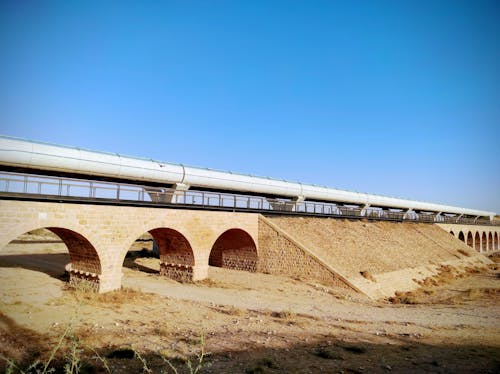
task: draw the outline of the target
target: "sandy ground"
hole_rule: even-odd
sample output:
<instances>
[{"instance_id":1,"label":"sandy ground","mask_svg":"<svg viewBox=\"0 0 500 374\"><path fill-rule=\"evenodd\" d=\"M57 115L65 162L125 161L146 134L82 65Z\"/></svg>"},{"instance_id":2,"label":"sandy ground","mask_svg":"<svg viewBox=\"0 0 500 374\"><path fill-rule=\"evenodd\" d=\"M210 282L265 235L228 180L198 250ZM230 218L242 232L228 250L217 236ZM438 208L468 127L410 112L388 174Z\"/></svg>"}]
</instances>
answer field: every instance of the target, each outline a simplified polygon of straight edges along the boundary
<instances>
[{"instance_id":1,"label":"sandy ground","mask_svg":"<svg viewBox=\"0 0 500 374\"><path fill-rule=\"evenodd\" d=\"M0 262L0 353L21 364L46 359L65 333L55 364L59 364L75 345L81 348L87 372L104 372L104 365L97 355L102 356L112 373L144 372L143 364L133 353L139 353L153 373L170 370L165 358L182 373L188 360L194 363L202 348L204 352L202 373L313 373L322 372L369 373L378 372L495 373L500 371L500 278L497 266L459 278L449 275L429 282L420 293L399 296L397 305L385 300L374 302L361 296L299 279L210 268L210 279L194 284L181 284L157 275L158 259L145 257L127 258L124 269L123 290L102 295L96 295L68 289L64 280L64 265L70 260L63 243L43 242L43 237L36 243L12 243L1 251ZM140 249L146 243L137 243L135 249Z\"/></svg>"}]
</instances>

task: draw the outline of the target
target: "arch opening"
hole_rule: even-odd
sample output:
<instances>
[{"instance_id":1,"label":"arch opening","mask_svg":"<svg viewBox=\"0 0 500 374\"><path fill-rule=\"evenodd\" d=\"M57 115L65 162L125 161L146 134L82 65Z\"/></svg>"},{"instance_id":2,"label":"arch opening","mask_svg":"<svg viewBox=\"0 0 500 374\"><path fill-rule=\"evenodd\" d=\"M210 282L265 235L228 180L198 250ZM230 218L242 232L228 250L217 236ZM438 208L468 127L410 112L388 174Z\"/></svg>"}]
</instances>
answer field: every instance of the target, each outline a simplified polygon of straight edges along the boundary
<instances>
[{"instance_id":1,"label":"arch opening","mask_svg":"<svg viewBox=\"0 0 500 374\"><path fill-rule=\"evenodd\" d=\"M146 232L139 236L130 246L125 256L123 266L134 271L157 274L159 273L159 260L158 247L153 237L149 232ZM125 269L124 273L126 277L129 272Z\"/></svg>"},{"instance_id":2,"label":"arch opening","mask_svg":"<svg viewBox=\"0 0 500 374\"><path fill-rule=\"evenodd\" d=\"M491 232L488 235L488 250L491 251L494 249L493 246L493 236Z\"/></svg>"},{"instance_id":3,"label":"arch opening","mask_svg":"<svg viewBox=\"0 0 500 374\"><path fill-rule=\"evenodd\" d=\"M460 230L458 237L458 239L464 242L465 242L465 240L464 233L461 231Z\"/></svg>"},{"instance_id":4,"label":"arch opening","mask_svg":"<svg viewBox=\"0 0 500 374\"><path fill-rule=\"evenodd\" d=\"M220 235L214 244L210 253L209 260L209 265L217 267L253 272L257 272L257 260L258 262L257 249L255 243L251 236L243 230L239 229L230 229Z\"/></svg>"},{"instance_id":5,"label":"arch opening","mask_svg":"<svg viewBox=\"0 0 500 374\"><path fill-rule=\"evenodd\" d=\"M124 260L124 267L128 268L134 271L159 274L170 278L180 282L191 282L193 279L193 270L195 263L193 250L188 240L182 233L170 228L156 228L146 232L138 237L130 246ZM124 275L128 278L138 276L126 270Z\"/></svg>"},{"instance_id":6,"label":"arch opening","mask_svg":"<svg viewBox=\"0 0 500 374\"><path fill-rule=\"evenodd\" d=\"M452 236L456 236L455 235L453 231L450 231L450 233Z\"/></svg>"},{"instance_id":7,"label":"arch opening","mask_svg":"<svg viewBox=\"0 0 500 374\"><path fill-rule=\"evenodd\" d=\"M483 232L481 238L481 252L487 251L487 237L485 232Z\"/></svg>"},{"instance_id":8,"label":"arch opening","mask_svg":"<svg viewBox=\"0 0 500 374\"><path fill-rule=\"evenodd\" d=\"M149 231L154 240L157 244L160 261L160 274L181 282L189 282L193 280L194 254L191 245L184 235L174 229L164 228L158 228Z\"/></svg>"},{"instance_id":9,"label":"arch opening","mask_svg":"<svg viewBox=\"0 0 500 374\"><path fill-rule=\"evenodd\" d=\"M474 248L474 241L473 236L471 232L468 232L467 237L467 245L473 248Z\"/></svg>"},{"instance_id":10,"label":"arch opening","mask_svg":"<svg viewBox=\"0 0 500 374\"><path fill-rule=\"evenodd\" d=\"M19 267L45 273L57 279L68 280L71 285L84 284L87 289L98 291L100 282L101 264L99 256L93 245L82 235L70 229L59 227L42 227L22 234L8 244L2 251L2 260L8 265L15 265Z\"/></svg>"},{"instance_id":11,"label":"arch opening","mask_svg":"<svg viewBox=\"0 0 500 374\"><path fill-rule=\"evenodd\" d=\"M499 248L499 242L498 233L495 232L494 237L494 250L498 250Z\"/></svg>"},{"instance_id":12,"label":"arch opening","mask_svg":"<svg viewBox=\"0 0 500 374\"><path fill-rule=\"evenodd\" d=\"M476 232L474 242L476 251L479 252L481 252L481 241L479 232Z\"/></svg>"}]
</instances>

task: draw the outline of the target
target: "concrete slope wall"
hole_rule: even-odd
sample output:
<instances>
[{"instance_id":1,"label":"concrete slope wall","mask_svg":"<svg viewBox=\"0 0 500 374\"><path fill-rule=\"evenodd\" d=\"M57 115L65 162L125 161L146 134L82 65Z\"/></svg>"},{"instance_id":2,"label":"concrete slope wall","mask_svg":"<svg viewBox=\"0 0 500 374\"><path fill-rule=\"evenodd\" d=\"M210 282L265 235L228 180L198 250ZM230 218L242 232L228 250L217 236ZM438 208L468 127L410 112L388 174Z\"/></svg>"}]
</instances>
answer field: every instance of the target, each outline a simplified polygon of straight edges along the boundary
<instances>
[{"instance_id":1,"label":"concrete slope wall","mask_svg":"<svg viewBox=\"0 0 500 374\"><path fill-rule=\"evenodd\" d=\"M298 217L267 217L268 220L301 244L313 255L319 258L330 267L334 269L346 279L347 283L373 298L392 296L397 291L407 291L419 287L415 280L420 280L436 274L440 265L445 264L457 267L477 266L489 263L488 259L478 253L439 227L427 224L352 221L323 218Z\"/></svg>"}]
</instances>

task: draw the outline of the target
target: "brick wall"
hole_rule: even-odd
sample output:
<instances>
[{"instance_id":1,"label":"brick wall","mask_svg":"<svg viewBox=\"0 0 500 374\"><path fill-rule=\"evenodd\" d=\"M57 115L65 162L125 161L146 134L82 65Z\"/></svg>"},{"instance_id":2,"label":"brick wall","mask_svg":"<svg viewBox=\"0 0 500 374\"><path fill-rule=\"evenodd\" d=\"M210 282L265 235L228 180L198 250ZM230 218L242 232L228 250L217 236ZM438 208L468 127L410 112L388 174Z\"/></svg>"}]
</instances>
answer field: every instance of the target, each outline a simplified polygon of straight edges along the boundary
<instances>
[{"instance_id":1,"label":"brick wall","mask_svg":"<svg viewBox=\"0 0 500 374\"><path fill-rule=\"evenodd\" d=\"M209 259L209 264L213 266L253 272L257 271L257 264L258 258L256 245L252 238L244 231L237 229L233 229L226 232L218 238L213 247Z\"/></svg>"},{"instance_id":2,"label":"brick wall","mask_svg":"<svg viewBox=\"0 0 500 374\"><path fill-rule=\"evenodd\" d=\"M150 234L153 236L158 246L160 261L160 274L181 282L188 282L193 280L194 255L191 246L185 237L180 233L172 229L160 228L158 229L151 230Z\"/></svg>"},{"instance_id":3,"label":"brick wall","mask_svg":"<svg viewBox=\"0 0 500 374\"><path fill-rule=\"evenodd\" d=\"M49 228L48 229L58 236L65 244L69 251L73 271L77 270L81 273L91 273L86 276L92 275L95 279L101 272L101 267L98 254L95 249L85 237L75 232L67 229L59 228Z\"/></svg>"},{"instance_id":4,"label":"brick wall","mask_svg":"<svg viewBox=\"0 0 500 374\"><path fill-rule=\"evenodd\" d=\"M193 281L193 266L170 263L160 262L160 275L162 275L175 280L179 282L184 282L188 283Z\"/></svg>"},{"instance_id":5,"label":"brick wall","mask_svg":"<svg viewBox=\"0 0 500 374\"><path fill-rule=\"evenodd\" d=\"M259 254L258 271L271 274L285 275L307 279L313 279L328 285L351 289L342 279L325 267L322 263L312 256L308 254L299 246L265 222L265 220L259 219Z\"/></svg>"}]
</instances>

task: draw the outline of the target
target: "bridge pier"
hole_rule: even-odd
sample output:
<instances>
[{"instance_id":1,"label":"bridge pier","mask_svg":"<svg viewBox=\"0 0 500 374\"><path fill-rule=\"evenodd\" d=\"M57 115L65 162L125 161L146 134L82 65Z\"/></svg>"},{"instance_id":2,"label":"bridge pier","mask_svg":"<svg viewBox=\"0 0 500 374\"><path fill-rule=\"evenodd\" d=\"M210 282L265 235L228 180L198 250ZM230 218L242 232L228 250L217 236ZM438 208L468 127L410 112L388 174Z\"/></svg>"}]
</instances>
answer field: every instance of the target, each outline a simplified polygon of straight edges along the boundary
<instances>
[{"instance_id":1,"label":"bridge pier","mask_svg":"<svg viewBox=\"0 0 500 374\"><path fill-rule=\"evenodd\" d=\"M195 266L178 264L160 262L160 274L162 275L180 282L192 282L204 279L208 277L208 266L202 265Z\"/></svg>"},{"instance_id":2,"label":"bridge pier","mask_svg":"<svg viewBox=\"0 0 500 374\"><path fill-rule=\"evenodd\" d=\"M100 293L103 293L111 291L120 289L122 284L122 279L123 275L121 267L119 271L102 274L99 278L98 289L96 290Z\"/></svg>"}]
</instances>

